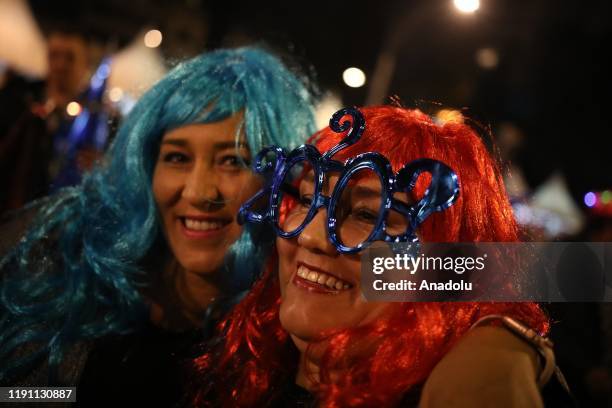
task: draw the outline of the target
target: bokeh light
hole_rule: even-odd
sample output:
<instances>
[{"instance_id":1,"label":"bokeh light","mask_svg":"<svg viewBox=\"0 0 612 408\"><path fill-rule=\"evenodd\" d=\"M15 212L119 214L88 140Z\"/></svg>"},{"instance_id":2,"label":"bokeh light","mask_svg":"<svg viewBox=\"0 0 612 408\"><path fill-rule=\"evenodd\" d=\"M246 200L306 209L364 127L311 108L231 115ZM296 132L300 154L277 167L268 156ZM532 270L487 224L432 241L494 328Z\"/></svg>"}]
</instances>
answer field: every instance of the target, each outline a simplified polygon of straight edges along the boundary
<instances>
[{"instance_id":1,"label":"bokeh light","mask_svg":"<svg viewBox=\"0 0 612 408\"><path fill-rule=\"evenodd\" d=\"M482 68L487 69L492 69L498 66L499 60L499 56L496 50L492 48L481 48L476 53L476 61L478 65Z\"/></svg>"},{"instance_id":2,"label":"bokeh light","mask_svg":"<svg viewBox=\"0 0 612 408\"><path fill-rule=\"evenodd\" d=\"M361 87L365 84L366 80L366 76L364 72L360 69L355 67L350 67L345 70L342 75L343 80L347 86L355 88Z\"/></svg>"},{"instance_id":3,"label":"bokeh light","mask_svg":"<svg viewBox=\"0 0 612 408\"><path fill-rule=\"evenodd\" d=\"M122 99L123 95L123 90L119 87L114 87L109 90L108 96L111 102L118 102Z\"/></svg>"},{"instance_id":4,"label":"bokeh light","mask_svg":"<svg viewBox=\"0 0 612 408\"><path fill-rule=\"evenodd\" d=\"M162 33L158 30L154 29L147 32L144 36L144 43L146 47L151 48L155 48L159 46L162 42Z\"/></svg>"},{"instance_id":5,"label":"bokeh light","mask_svg":"<svg viewBox=\"0 0 612 408\"><path fill-rule=\"evenodd\" d=\"M480 1L478 0L454 0L454 4L457 9L458 10L463 13L472 13L479 9L480 5Z\"/></svg>"},{"instance_id":6,"label":"bokeh light","mask_svg":"<svg viewBox=\"0 0 612 408\"><path fill-rule=\"evenodd\" d=\"M69 103L68 103L66 107L66 111L68 115L73 116L77 116L81 113L82 109L81 105L77 102L73 101Z\"/></svg>"},{"instance_id":7,"label":"bokeh light","mask_svg":"<svg viewBox=\"0 0 612 408\"><path fill-rule=\"evenodd\" d=\"M587 207L591 207L595 206L597 199L596 195L592 192L589 192L585 194L584 198L584 202Z\"/></svg>"},{"instance_id":8,"label":"bokeh light","mask_svg":"<svg viewBox=\"0 0 612 408\"><path fill-rule=\"evenodd\" d=\"M442 125L446 123L464 123L464 117L462 113L458 110L450 109L442 109L435 113L435 120L438 124Z\"/></svg>"}]
</instances>

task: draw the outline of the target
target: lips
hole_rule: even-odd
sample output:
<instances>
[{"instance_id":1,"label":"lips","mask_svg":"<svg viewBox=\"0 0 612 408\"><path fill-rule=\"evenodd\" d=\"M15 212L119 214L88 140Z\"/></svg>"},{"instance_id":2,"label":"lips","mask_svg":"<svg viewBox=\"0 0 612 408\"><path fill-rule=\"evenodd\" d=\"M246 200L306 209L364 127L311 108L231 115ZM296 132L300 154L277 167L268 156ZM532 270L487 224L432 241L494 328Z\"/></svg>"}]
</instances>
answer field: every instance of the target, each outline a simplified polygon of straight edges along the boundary
<instances>
[{"instance_id":1,"label":"lips","mask_svg":"<svg viewBox=\"0 0 612 408\"><path fill-rule=\"evenodd\" d=\"M294 281L298 285L319 292L330 293L336 293L349 290L354 287L352 284L336 276L326 272L301 263L299 263Z\"/></svg>"}]
</instances>

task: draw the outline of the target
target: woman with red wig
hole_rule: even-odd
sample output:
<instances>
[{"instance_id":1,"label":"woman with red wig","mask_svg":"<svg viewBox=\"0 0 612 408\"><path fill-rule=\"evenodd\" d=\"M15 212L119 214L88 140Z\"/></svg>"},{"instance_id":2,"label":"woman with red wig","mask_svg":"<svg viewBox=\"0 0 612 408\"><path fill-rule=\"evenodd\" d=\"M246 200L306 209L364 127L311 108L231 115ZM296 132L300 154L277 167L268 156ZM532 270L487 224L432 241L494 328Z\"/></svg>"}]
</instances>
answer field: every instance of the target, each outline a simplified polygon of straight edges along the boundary
<instances>
[{"instance_id":1,"label":"woman with red wig","mask_svg":"<svg viewBox=\"0 0 612 408\"><path fill-rule=\"evenodd\" d=\"M243 212L249 221L261 222L270 217L277 232L277 253L249 293L219 326L219 340L194 361L198 374L194 401L196 406L319 406L332 407L417 406L426 407L539 406L543 404L538 385L549 365L538 358L538 350L548 344L541 336L549 330L548 318L535 303L415 302L367 302L362 295L360 285L361 264L358 252L373 241L472 242L518 242L519 232L496 165L476 132L464 123L436 124L430 117L417 110L386 106L341 110L332 119L329 127L312 136L316 148L306 146L297 154L271 149L260 155L259 170L273 176L271 154L277 154L274 180L267 192L251 200ZM504 326L531 327L531 341L527 341ZM258 198L267 199L266 210L254 210ZM289 186L287 182L290 172L298 175ZM370 201L372 191L379 198L373 206ZM483 319L493 324L473 326ZM349 115L353 122L340 122ZM299 162L305 163L296 174Z\"/></svg>"}]
</instances>

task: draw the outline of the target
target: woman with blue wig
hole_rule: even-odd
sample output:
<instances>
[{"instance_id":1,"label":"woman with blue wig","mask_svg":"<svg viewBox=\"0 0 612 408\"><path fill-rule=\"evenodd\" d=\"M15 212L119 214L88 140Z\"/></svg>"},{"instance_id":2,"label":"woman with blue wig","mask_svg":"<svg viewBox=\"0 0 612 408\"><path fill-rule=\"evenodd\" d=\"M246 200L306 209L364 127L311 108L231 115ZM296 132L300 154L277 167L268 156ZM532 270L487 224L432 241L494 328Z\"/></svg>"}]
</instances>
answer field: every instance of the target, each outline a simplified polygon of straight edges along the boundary
<instances>
[{"instance_id":1,"label":"woman with blue wig","mask_svg":"<svg viewBox=\"0 0 612 408\"><path fill-rule=\"evenodd\" d=\"M0 243L0 385L77 385L80 404L91 398L150 398L162 404L171 393L177 362L193 342L202 340L205 315L223 300L247 288L262 265L270 235L266 230L239 226L235 218L242 202L260 188L260 182L249 168L251 154L270 144L293 148L313 131L312 97L301 80L272 55L256 47L211 52L180 64L143 96L123 124L103 162L82 180L82 184L30 205L3 225ZM147 388L148 396L142 396L139 386Z\"/></svg>"}]
</instances>

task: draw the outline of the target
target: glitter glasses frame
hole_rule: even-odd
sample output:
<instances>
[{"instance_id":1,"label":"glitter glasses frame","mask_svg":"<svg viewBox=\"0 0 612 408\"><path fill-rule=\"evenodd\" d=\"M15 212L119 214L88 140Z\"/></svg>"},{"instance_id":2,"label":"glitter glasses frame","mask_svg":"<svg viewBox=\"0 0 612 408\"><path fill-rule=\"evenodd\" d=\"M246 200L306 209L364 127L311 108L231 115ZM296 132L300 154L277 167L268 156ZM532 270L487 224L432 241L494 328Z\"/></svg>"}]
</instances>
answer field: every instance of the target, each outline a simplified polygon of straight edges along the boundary
<instances>
[{"instance_id":1,"label":"glitter glasses frame","mask_svg":"<svg viewBox=\"0 0 612 408\"><path fill-rule=\"evenodd\" d=\"M336 145L322 155L315 146L306 144L299 147L287 154L284 149L274 146L266 148L257 155L253 165L254 172L264 176L265 184L263 188L240 207L238 219L240 223L249 222L255 223L272 222L275 233L282 238L290 239L300 234L316 215L320 208L327 207L327 236L340 253L349 254L359 252L376 240L390 243L409 242L418 242L416 230L426 218L434 212L443 211L453 205L459 195L459 183L456 173L442 162L427 158L418 159L407 163L395 174L387 158L377 152L366 152L341 162L333 159L334 155L358 141L365 130L366 124L362 113L357 108L345 108L336 112L330 119L330 129L336 133L347 132L345 137ZM344 190L354 174L367 169L377 174L382 187L380 208L372 231L365 240L354 246L346 246L338 236L335 209ZM314 172L314 191L313 198L305 218L297 228L288 233L279 226L281 194L295 194L295 186L282 182L294 165L301 162L309 162ZM409 193L413 190L420 175L425 172L431 174L431 181L422 198L413 204L407 204L393 197L395 193ZM405 233L397 235L387 234L387 216L392 209L405 216L408 222ZM329 172L339 172L339 178L330 196L322 195L322 188ZM268 204L263 213L258 213L252 210L253 205L269 194ZM349 115L352 120L339 121Z\"/></svg>"}]
</instances>

